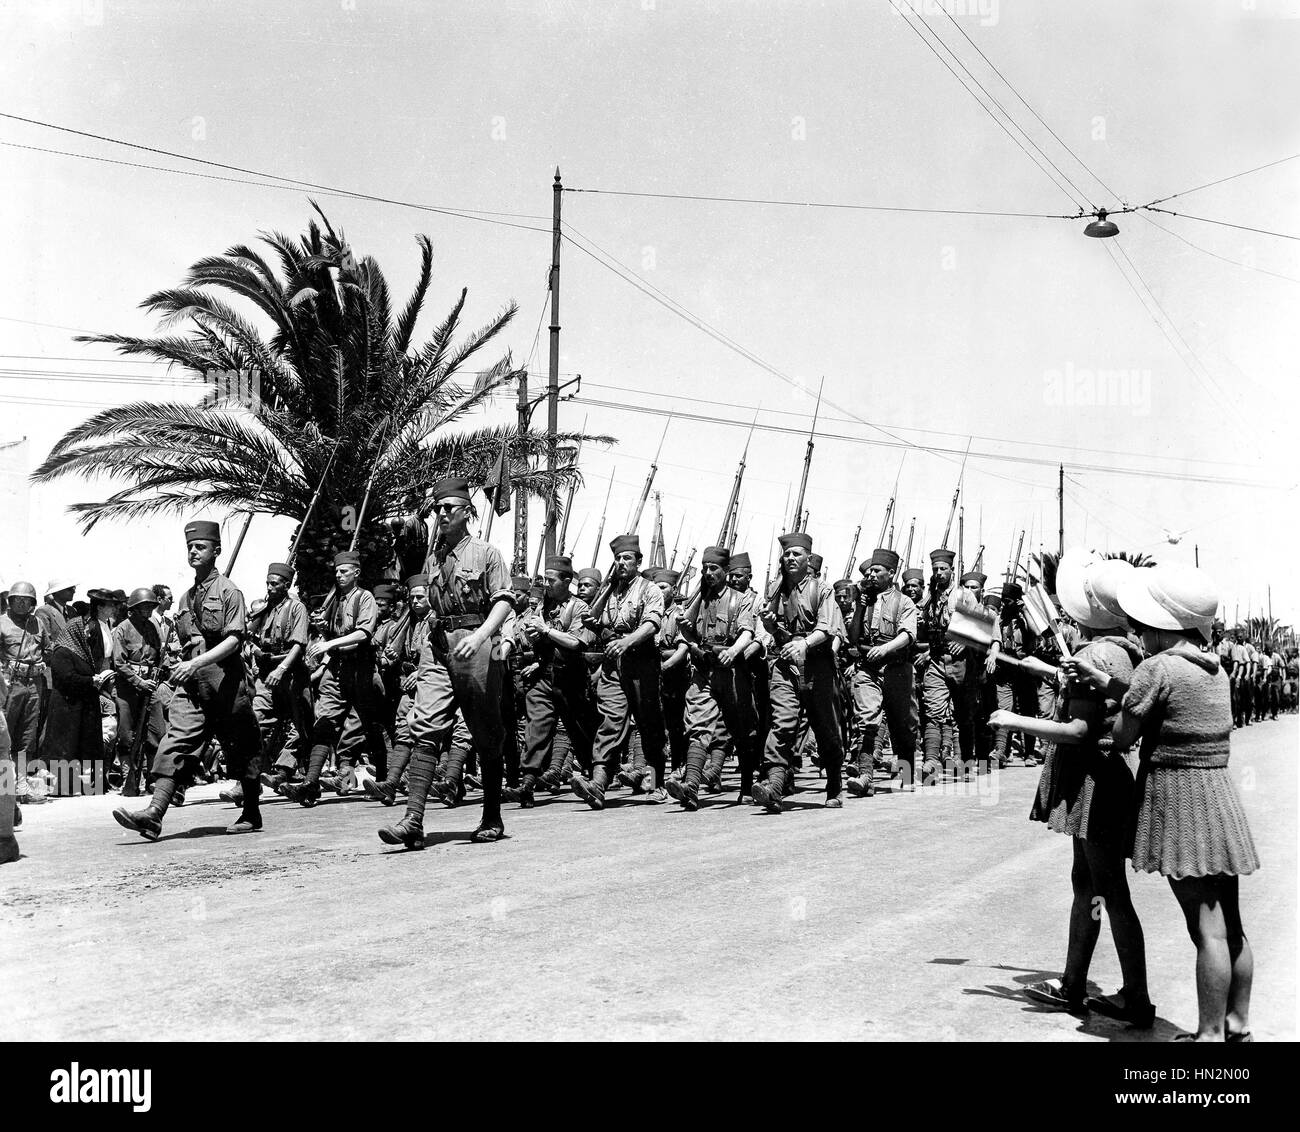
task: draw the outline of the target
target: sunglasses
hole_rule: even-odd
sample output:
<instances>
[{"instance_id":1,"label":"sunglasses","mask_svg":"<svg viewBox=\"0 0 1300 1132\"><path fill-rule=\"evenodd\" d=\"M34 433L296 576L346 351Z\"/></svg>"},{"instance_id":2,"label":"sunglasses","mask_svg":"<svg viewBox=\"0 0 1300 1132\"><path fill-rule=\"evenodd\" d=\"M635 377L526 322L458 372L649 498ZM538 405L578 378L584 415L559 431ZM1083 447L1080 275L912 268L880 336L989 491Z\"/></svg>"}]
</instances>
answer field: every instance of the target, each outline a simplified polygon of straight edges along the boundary
<instances>
[{"instance_id":1,"label":"sunglasses","mask_svg":"<svg viewBox=\"0 0 1300 1132\"><path fill-rule=\"evenodd\" d=\"M459 510L464 508L465 504L458 502L444 502L435 504L433 510L438 511L447 511L449 512Z\"/></svg>"}]
</instances>

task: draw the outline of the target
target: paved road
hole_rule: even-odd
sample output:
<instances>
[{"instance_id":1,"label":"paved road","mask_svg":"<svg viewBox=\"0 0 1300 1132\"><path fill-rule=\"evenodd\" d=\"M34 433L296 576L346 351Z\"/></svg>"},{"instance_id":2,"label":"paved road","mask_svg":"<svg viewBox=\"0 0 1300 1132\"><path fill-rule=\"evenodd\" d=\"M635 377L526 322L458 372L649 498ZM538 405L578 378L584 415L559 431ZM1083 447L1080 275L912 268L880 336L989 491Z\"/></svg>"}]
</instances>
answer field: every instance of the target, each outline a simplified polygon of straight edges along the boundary
<instances>
[{"instance_id":1,"label":"paved road","mask_svg":"<svg viewBox=\"0 0 1300 1132\"><path fill-rule=\"evenodd\" d=\"M598 815L567 795L506 816L510 839L493 846L470 845L476 810L431 810L430 848L419 854L386 849L373 831L396 814L364 800L333 799L310 811L278 801L265 807L266 832L233 839L221 833L233 814L207 786L167 818L163 839L153 845L119 828L108 815L116 798L75 799L27 809L21 860L0 870L0 1039L637 1038L661 1040L774 1038L1119 1041L1160 1039L1195 1023L1194 954L1167 883L1155 876L1134 877L1135 900L1145 925L1157 1028L1141 1036L1109 1022L1041 1012L1018 995L1022 984L1060 973L1069 900L1070 843L1025 819L1038 772L1014 766L973 788L880 795L825 812L808 791L781 817L714 800L695 815L621 799ZM1260 1039L1294 1039L1296 1012L1297 721L1295 716L1235 733L1233 760L1265 867L1242 883L1243 916L1256 953L1254 1030ZM1107 992L1121 981L1105 928L1092 977Z\"/></svg>"}]
</instances>

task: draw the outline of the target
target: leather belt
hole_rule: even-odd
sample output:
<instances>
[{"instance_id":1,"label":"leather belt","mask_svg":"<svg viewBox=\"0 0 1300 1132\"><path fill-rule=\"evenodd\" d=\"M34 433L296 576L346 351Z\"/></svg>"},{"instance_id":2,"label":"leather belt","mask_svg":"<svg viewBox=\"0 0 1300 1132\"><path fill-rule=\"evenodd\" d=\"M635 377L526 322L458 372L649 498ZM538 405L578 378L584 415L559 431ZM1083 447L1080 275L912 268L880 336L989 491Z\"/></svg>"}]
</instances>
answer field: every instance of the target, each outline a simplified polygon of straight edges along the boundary
<instances>
[{"instance_id":1,"label":"leather belt","mask_svg":"<svg viewBox=\"0 0 1300 1132\"><path fill-rule=\"evenodd\" d=\"M9 679L25 683L34 680L38 674L38 670L42 667L42 662L38 661L30 662L14 662L3 667L4 675Z\"/></svg>"},{"instance_id":2,"label":"leather belt","mask_svg":"<svg viewBox=\"0 0 1300 1132\"><path fill-rule=\"evenodd\" d=\"M452 615L439 616L437 620L438 627L446 630L465 629L474 629L482 626L485 618L479 614L456 614Z\"/></svg>"}]
</instances>

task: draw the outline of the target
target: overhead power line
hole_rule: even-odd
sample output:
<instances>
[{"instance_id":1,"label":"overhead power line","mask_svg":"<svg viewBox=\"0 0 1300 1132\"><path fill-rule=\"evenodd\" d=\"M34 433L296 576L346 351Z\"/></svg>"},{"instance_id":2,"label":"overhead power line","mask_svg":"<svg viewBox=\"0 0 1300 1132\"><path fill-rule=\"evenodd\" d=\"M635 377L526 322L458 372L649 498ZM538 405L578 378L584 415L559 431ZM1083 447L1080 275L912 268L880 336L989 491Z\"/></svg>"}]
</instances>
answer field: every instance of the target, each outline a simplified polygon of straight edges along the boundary
<instances>
[{"instance_id":1,"label":"overhead power line","mask_svg":"<svg viewBox=\"0 0 1300 1132\"><path fill-rule=\"evenodd\" d=\"M592 398L579 394L573 399L582 404L628 412L721 425L748 430L752 426L758 431L806 437L806 429L762 422L755 425L752 418L736 419L686 411L676 408L661 408ZM1120 467L1088 463L1070 462L1071 469L1101 473L1163 479L1175 481L1276 490L1291 490L1291 486L1234 478ZM964 447L943 448L935 446L893 443L873 438L818 431L818 439L886 448L913 448L935 455L964 456L966 451ZM972 452L970 458L1057 469L1060 462L1057 458L1023 456L992 452ZM1021 481L1028 486L1047 489L1052 484Z\"/></svg>"},{"instance_id":2,"label":"overhead power line","mask_svg":"<svg viewBox=\"0 0 1300 1132\"><path fill-rule=\"evenodd\" d=\"M1064 141L1025 99L1011 82L972 39L947 7L941 5L941 9L953 25L1008 88L1034 117L1084 170L1108 193L1115 199L1123 204L1123 198L1106 184Z\"/></svg>"},{"instance_id":3,"label":"overhead power line","mask_svg":"<svg viewBox=\"0 0 1300 1132\"><path fill-rule=\"evenodd\" d=\"M1220 261L1237 266L1250 271L1270 276L1295 283L1300 283L1300 278L1273 271L1224 256L1187 239L1179 233L1155 221L1143 211L1138 213L1147 223L1175 238L1191 248Z\"/></svg>"},{"instance_id":4,"label":"overhead power line","mask_svg":"<svg viewBox=\"0 0 1300 1132\"><path fill-rule=\"evenodd\" d=\"M1300 235L1289 234L1242 225L1214 219L1206 218L1149 206L1141 206L1148 210L1182 218L1225 227L1292 240L1300 240Z\"/></svg>"},{"instance_id":5,"label":"overhead power line","mask_svg":"<svg viewBox=\"0 0 1300 1132\"><path fill-rule=\"evenodd\" d=\"M1266 169L1300 158L1300 152L1228 176L1151 201L1145 207L1149 207L1214 186Z\"/></svg>"},{"instance_id":6,"label":"overhead power line","mask_svg":"<svg viewBox=\"0 0 1300 1132\"><path fill-rule=\"evenodd\" d=\"M713 203L731 203L799 208L949 215L1078 220L1078 214L1046 214L1030 212L932 208L913 206L892 206L851 203L739 197L714 195L623 190L565 186L564 192L652 199L685 200Z\"/></svg>"},{"instance_id":7,"label":"overhead power line","mask_svg":"<svg viewBox=\"0 0 1300 1132\"><path fill-rule=\"evenodd\" d=\"M245 174L265 180L258 182L243 182L270 188L292 186L350 198L411 208L423 211L536 231L549 232L549 227L516 224L495 218L504 216L527 219L546 219L540 215L489 211L422 204L305 180L247 167L200 158L194 156L0 111L0 118L19 122L208 167ZM45 150L60 155L114 164L130 164L103 157L66 151ZM180 175L193 175L185 171L156 166L137 166ZM37 150L41 148L10 142L2 142L11 147ZM285 181L285 186L276 186L266 181Z\"/></svg>"},{"instance_id":8,"label":"overhead power line","mask_svg":"<svg viewBox=\"0 0 1300 1132\"><path fill-rule=\"evenodd\" d=\"M904 9L900 9L894 0L889 0L891 6L901 16L908 27L936 57L975 101L1040 170L1044 175L1080 209L1080 215L1084 211L1082 203L1065 188L1056 178L1024 145L974 92L961 76L933 46L922 31L917 27ZM922 19L922 23L934 36L935 34Z\"/></svg>"}]
</instances>

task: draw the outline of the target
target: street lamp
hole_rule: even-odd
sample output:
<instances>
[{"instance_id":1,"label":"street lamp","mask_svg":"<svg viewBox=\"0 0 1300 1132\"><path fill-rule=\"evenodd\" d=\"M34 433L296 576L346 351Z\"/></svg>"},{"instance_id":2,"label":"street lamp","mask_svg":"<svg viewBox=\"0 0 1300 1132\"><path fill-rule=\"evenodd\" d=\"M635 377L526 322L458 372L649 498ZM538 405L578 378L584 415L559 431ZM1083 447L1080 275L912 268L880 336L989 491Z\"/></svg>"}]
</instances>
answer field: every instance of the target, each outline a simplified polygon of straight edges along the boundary
<instances>
[{"instance_id":1,"label":"street lamp","mask_svg":"<svg viewBox=\"0 0 1300 1132\"><path fill-rule=\"evenodd\" d=\"M1097 218L1085 227L1085 235L1094 238L1109 238L1118 235L1119 231L1117 225L1107 219L1107 210L1103 208L1096 211L1092 214Z\"/></svg>"}]
</instances>

